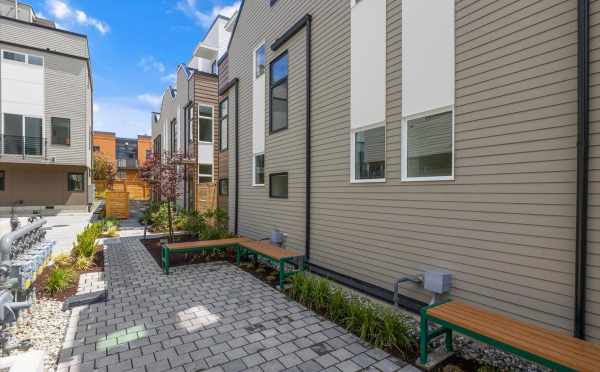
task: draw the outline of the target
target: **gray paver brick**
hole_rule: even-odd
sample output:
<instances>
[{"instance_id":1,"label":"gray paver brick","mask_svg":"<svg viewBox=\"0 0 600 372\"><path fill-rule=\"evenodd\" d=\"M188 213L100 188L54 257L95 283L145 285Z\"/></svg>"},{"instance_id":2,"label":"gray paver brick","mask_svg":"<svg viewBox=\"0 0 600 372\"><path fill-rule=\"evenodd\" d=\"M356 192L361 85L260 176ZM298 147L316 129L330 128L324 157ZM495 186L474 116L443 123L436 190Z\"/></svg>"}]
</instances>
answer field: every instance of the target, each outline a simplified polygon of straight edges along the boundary
<instances>
[{"instance_id":1,"label":"gray paver brick","mask_svg":"<svg viewBox=\"0 0 600 372\"><path fill-rule=\"evenodd\" d=\"M245 370L247 368L243 361L241 360L235 360L225 364L222 366L224 371L227 372L237 372Z\"/></svg>"},{"instance_id":2,"label":"gray paver brick","mask_svg":"<svg viewBox=\"0 0 600 372\"><path fill-rule=\"evenodd\" d=\"M252 367L260 364L266 361L265 360L260 354L252 354L242 359L244 362L248 367Z\"/></svg>"}]
</instances>

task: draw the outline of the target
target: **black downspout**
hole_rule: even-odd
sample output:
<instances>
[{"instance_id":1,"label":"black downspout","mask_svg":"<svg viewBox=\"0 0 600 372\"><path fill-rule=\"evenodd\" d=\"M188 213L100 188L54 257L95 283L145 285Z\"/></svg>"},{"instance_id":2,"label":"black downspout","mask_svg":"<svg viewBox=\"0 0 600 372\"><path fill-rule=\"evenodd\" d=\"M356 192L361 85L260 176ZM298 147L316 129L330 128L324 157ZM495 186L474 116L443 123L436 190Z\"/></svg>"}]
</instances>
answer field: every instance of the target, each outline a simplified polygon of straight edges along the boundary
<instances>
[{"instance_id":1,"label":"black downspout","mask_svg":"<svg viewBox=\"0 0 600 372\"><path fill-rule=\"evenodd\" d=\"M306 14L302 19L295 24L271 45L272 51L277 51L281 46L302 29L306 28L306 98L306 129L305 150L306 154L305 167L306 176L305 185L305 253L306 261L310 262L311 232L311 171L312 167L311 160L311 136L312 86L312 15Z\"/></svg>"},{"instance_id":2,"label":"black downspout","mask_svg":"<svg viewBox=\"0 0 600 372\"><path fill-rule=\"evenodd\" d=\"M587 216L588 194L589 142L589 12L589 0L578 0L578 66L577 89L578 94L577 141L577 185L576 208L576 234L575 293L574 336L581 339L585 339L586 291L587 261Z\"/></svg>"},{"instance_id":3,"label":"black downspout","mask_svg":"<svg viewBox=\"0 0 600 372\"><path fill-rule=\"evenodd\" d=\"M234 227L234 231L235 235L239 235L239 80L235 78L235 206Z\"/></svg>"}]
</instances>

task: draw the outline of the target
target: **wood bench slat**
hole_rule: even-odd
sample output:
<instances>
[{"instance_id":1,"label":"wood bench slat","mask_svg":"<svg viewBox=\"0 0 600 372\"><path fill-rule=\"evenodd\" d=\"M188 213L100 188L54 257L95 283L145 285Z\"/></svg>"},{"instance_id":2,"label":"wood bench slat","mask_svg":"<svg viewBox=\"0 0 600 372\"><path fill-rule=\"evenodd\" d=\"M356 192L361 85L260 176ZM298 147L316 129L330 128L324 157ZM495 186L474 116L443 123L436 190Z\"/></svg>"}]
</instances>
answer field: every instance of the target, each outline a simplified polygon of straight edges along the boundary
<instances>
[{"instance_id":1,"label":"wood bench slat","mask_svg":"<svg viewBox=\"0 0 600 372\"><path fill-rule=\"evenodd\" d=\"M249 249L265 255L274 259L278 260L299 257L303 257L305 254L295 251L296 250L285 249L267 242L259 241L258 242L252 241L247 241L240 243L241 247Z\"/></svg>"},{"instance_id":2,"label":"wood bench slat","mask_svg":"<svg viewBox=\"0 0 600 372\"><path fill-rule=\"evenodd\" d=\"M500 326L495 323L494 330L490 330L490 321L480 318L476 320L476 315L466 313L459 316L455 314L448 314L453 319L452 323L475 331L480 334L514 346L526 351L541 355L544 351L549 353L542 356L555 360L574 357L579 358L591 358L596 364L600 362L595 356L591 356L581 352L581 350L574 349L562 342L557 342L537 335L532 339L532 335L523 330L506 325ZM510 343L505 341L510 339Z\"/></svg>"},{"instance_id":3,"label":"wood bench slat","mask_svg":"<svg viewBox=\"0 0 600 372\"><path fill-rule=\"evenodd\" d=\"M250 239L243 237L238 238L222 239L217 240L199 241L189 242L175 243L167 244L166 247L170 250L186 249L197 248L207 248L225 246L237 244L250 241Z\"/></svg>"},{"instance_id":4,"label":"wood bench slat","mask_svg":"<svg viewBox=\"0 0 600 372\"><path fill-rule=\"evenodd\" d=\"M427 314L436 318L443 320L506 344L581 371L591 371L600 364L600 347L581 340L536 326L524 323L499 314L496 314L456 301L428 309Z\"/></svg>"},{"instance_id":5,"label":"wood bench slat","mask_svg":"<svg viewBox=\"0 0 600 372\"><path fill-rule=\"evenodd\" d=\"M511 334L515 333L533 336L545 342L544 347L549 347L545 345L550 341L562 351L565 350L574 353L580 353L583 355L590 355L587 349L590 345L590 343L553 331L534 325L530 325L520 321L473 307L460 302L450 310L453 312L448 316L456 316L455 312L459 311L470 317L469 319L477 319L487 324L492 323L498 329L508 329ZM596 355L590 354L600 362L600 352ZM599 347L592 346L592 351Z\"/></svg>"}]
</instances>

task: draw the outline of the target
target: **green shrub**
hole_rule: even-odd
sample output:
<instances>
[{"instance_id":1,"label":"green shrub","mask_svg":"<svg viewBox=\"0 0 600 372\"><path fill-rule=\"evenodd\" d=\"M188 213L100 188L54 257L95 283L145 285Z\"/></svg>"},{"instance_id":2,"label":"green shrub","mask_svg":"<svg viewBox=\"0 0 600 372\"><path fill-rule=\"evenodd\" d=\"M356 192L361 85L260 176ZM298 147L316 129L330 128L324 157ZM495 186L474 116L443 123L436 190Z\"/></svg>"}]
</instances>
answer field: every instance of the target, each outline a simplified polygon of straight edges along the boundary
<instances>
[{"instance_id":1,"label":"green shrub","mask_svg":"<svg viewBox=\"0 0 600 372\"><path fill-rule=\"evenodd\" d=\"M309 308L325 316L358 336L365 341L383 349L392 350L405 355L415 350L416 341L411 334L409 318L388 307L376 305L366 299L348 295L342 288L332 286L331 282L326 279L307 274L296 274L291 281L291 286L288 290L289 296Z\"/></svg>"},{"instance_id":2,"label":"green shrub","mask_svg":"<svg viewBox=\"0 0 600 372\"><path fill-rule=\"evenodd\" d=\"M153 202L144 210L143 215L140 221L141 223L149 226L153 225L154 222L153 217L154 213L158 212L162 204L157 202Z\"/></svg>"},{"instance_id":3,"label":"green shrub","mask_svg":"<svg viewBox=\"0 0 600 372\"><path fill-rule=\"evenodd\" d=\"M157 232L169 232L169 208L167 203L161 203L158 207L151 215L151 220L152 222L151 227L152 231Z\"/></svg>"},{"instance_id":4,"label":"green shrub","mask_svg":"<svg viewBox=\"0 0 600 372\"><path fill-rule=\"evenodd\" d=\"M205 218L196 211L180 211L175 218L174 223L174 228L177 230L185 231L197 237L201 236L202 232L206 229Z\"/></svg>"},{"instance_id":5,"label":"green shrub","mask_svg":"<svg viewBox=\"0 0 600 372\"><path fill-rule=\"evenodd\" d=\"M60 267L64 267L69 266L71 265L73 261L72 257L68 254L67 253L63 253L56 256L52 259L57 266Z\"/></svg>"},{"instance_id":6,"label":"green shrub","mask_svg":"<svg viewBox=\"0 0 600 372\"><path fill-rule=\"evenodd\" d=\"M46 287L46 291L51 295L64 291L72 285L74 281L75 277L73 270L69 268L59 267L55 267L52 271L49 276L48 281Z\"/></svg>"},{"instance_id":7,"label":"green shrub","mask_svg":"<svg viewBox=\"0 0 600 372\"><path fill-rule=\"evenodd\" d=\"M103 225L102 221L97 223L89 224L82 232L77 235L77 238L73 248L72 254L75 259L82 257L91 258L95 255L96 249L96 241L102 234L103 229Z\"/></svg>"},{"instance_id":8,"label":"green shrub","mask_svg":"<svg viewBox=\"0 0 600 372\"><path fill-rule=\"evenodd\" d=\"M73 263L73 268L78 271L85 271L92 267L93 263L93 258L84 256L80 256L76 258L75 259Z\"/></svg>"}]
</instances>

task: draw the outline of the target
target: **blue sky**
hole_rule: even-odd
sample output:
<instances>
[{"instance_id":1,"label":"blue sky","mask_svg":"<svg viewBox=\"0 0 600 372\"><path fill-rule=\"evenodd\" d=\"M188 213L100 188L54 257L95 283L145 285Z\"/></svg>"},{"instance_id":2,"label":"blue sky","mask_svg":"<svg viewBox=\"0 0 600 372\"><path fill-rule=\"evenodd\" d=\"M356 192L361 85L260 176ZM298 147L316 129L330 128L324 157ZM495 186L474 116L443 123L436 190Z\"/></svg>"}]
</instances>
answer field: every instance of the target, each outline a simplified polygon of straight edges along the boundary
<instances>
[{"instance_id":1,"label":"blue sky","mask_svg":"<svg viewBox=\"0 0 600 372\"><path fill-rule=\"evenodd\" d=\"M88 35L94 80L95 129L114 132L123 137L134 137L138 134L150 134L150 111L159 111L162 92L173 80L177 65L188 61L195 46L204 36L216 14L231 15L239 4L239 0L31 0L26 2L31 3L39 16L55 21L58 27Z\"/></svg>"}]
</instances>

